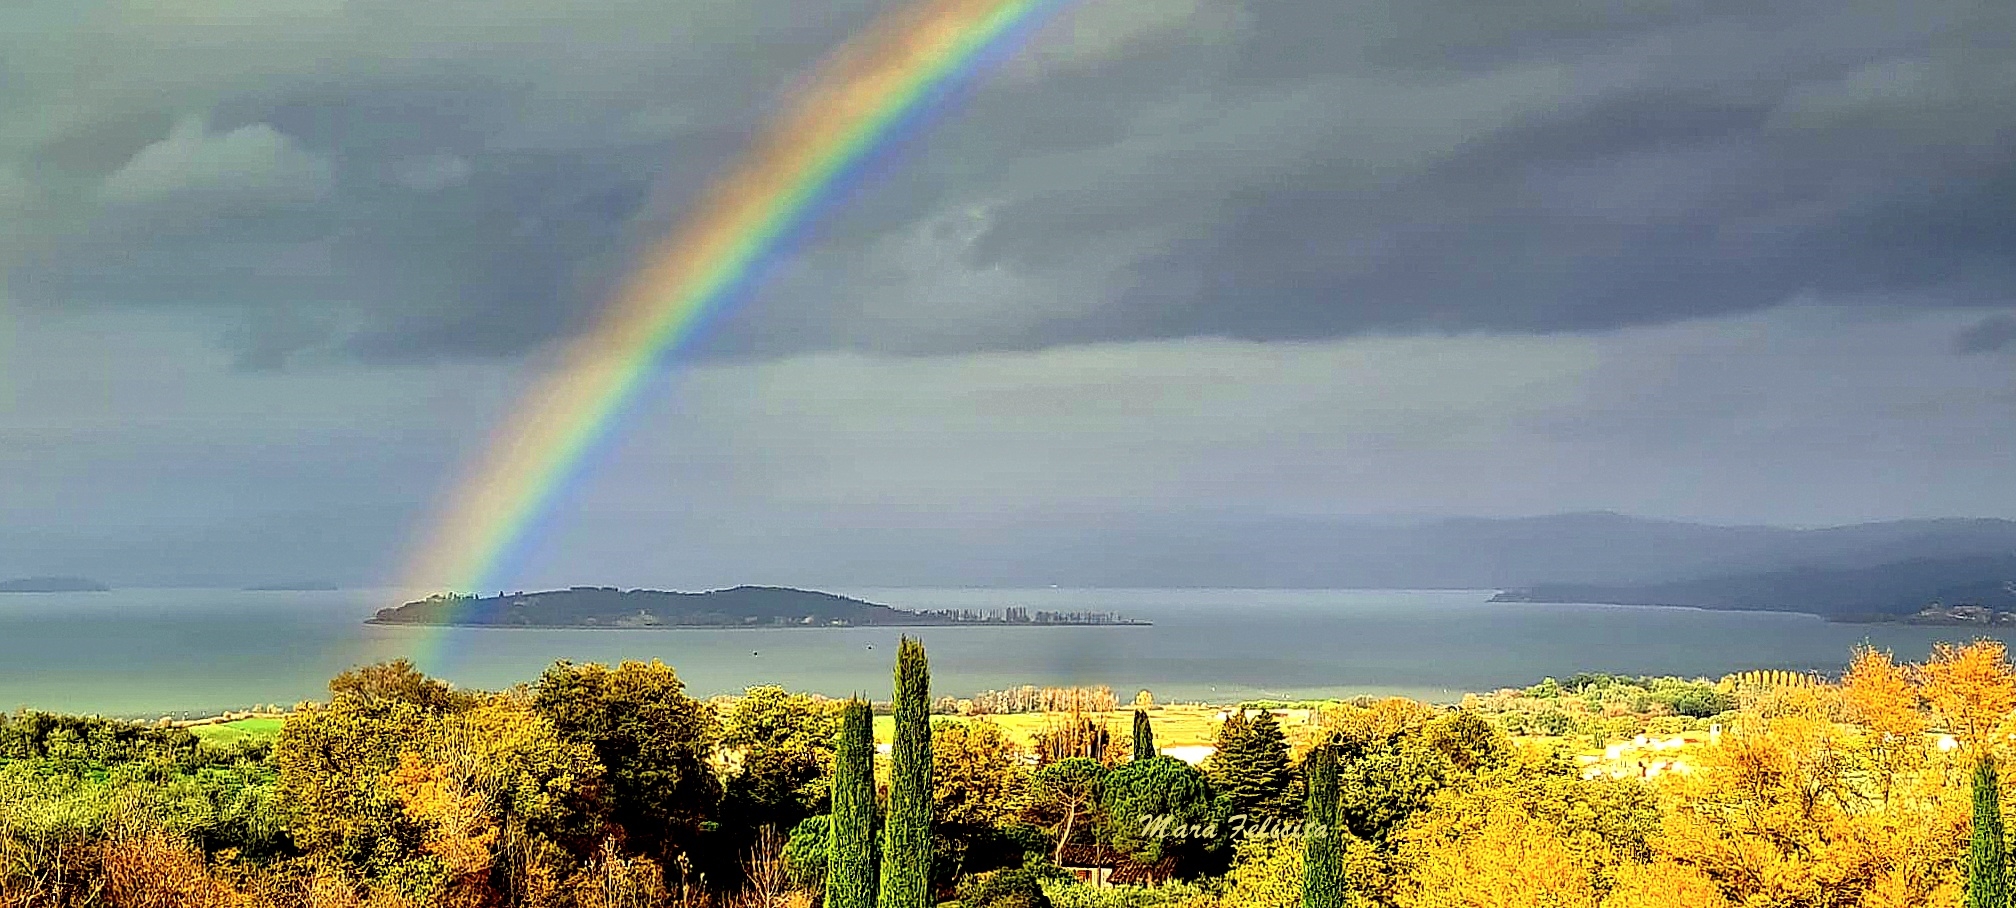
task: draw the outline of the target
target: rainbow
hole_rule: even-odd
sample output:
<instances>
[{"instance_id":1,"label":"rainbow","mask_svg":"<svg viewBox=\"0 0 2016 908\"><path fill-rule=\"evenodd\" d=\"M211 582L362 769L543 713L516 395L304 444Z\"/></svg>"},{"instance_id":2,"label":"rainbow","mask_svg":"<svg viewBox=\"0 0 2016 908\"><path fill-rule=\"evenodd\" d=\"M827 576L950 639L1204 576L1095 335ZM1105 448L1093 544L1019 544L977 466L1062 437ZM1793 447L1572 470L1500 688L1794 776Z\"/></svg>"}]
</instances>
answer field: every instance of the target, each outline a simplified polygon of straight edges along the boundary
<instances>
[{"instance_id":1,"label":"rainbow","mask_svg":"<svg viewBox=\"0 0 2016 908\"><path fill-rule=\"evenodd\" d=\"M878 153L918 126L959 86L1018 46L1065 0L924 0L891 13L835 53L734 167L714 183L676 232L650 250L593 324L564 348L557 366L520 401L452 491L422 544L401 575L400 590L493 591L534 528L579 473L586 457L612 434L652 376L660 374L709 317L748 293L813 222L863 177Z\"/></svg>"}]
</instances>

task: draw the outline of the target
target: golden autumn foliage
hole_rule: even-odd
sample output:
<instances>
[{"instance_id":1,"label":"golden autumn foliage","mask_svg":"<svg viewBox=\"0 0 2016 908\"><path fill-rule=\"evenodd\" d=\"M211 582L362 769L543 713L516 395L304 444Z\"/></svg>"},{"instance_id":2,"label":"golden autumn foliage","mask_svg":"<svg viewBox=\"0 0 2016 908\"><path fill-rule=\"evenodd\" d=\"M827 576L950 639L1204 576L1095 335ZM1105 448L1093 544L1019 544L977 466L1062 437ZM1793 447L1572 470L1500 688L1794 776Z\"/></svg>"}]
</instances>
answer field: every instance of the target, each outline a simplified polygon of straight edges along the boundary
<instances>
[{"instance_id":1,"label":"golden autumn foliage","mask_svg":"<svg viewBox=\"0 0 2016 908\"><path fill-rule=\"evenodd\" d=\"M2004 644L1985 638L1966 645L1937 644L1930 659L1918 671L1920 690L1936 718L1965 745L1980 746L2006 739L2001 733L2009 724L2012 710L2016 710L2016 672L2012 672Z\"/></svg>"},{"instance_id":2,"label":"golden autumn foliage","mask_svg":"<svg viewBox=\"0 0 2016 908\"><path fill-rule=\"evenodd\" d=\"M1483 710L1436 707L1405 699L1362 700L1325 709L1320 726L1337 753L1347 904L1372 908L1959 908L1972 813L1968 769L1982 753L2015 757L2016 670L1998 641L1938 646L1923 664L1902 664L1875 649L1856 649L1838 683L1800 672L1733 675L1707 715L1659 713L1661 722L1699 721L1682 741L1670 724L1634 745L1661 749L1640 763L1588 754L1606 741L1595 732L1514 739ZM515 692L463 695L397 664L345 674L330 701L290 718L267 766L290 840L285 850L250 854L212 844L230 813L227 801L133 800L137 793L192 790L145 787L153 769L132 769L120 796L96 801L83 783L53 781L41 802L20 793L32 778L15 766L0 788L0 908L696 908L812 905L785 868L783 829L763 833L733 884L708 890L683 848L660 864L621 818L611 760L657 740L630 728L629 693L609 709ZM1010 846L991 832L1016 824L1043 773L1022 765L1026 755L990 722L941 725L934 760L936 834L965 837L958 861ZM1294 837L1221 842L1202 878L1153 895L1075 896L1068 908L1297 908L1301 903L1303 843ZM628 763L622 791L672 778L686 791L719 791L691 774L731 769L670 759ZM1116 828L1092 809L1078 811L1085 841L1106 842ZM1085 758L1063 764L1085 770L1090 806L1109 770ZM692 754L709 752L706 711L677 713L697 723ZM1057 851L1046 839L1035 864Z\"/></svg>"},{"instance_id":3,"label":"golden autumn foliage","mask_svg":"<svg viewBox=\"0 0 2016 908\"><path fill-rule=\"evenodd\" d=\"M1360 903L1398 908L1878 908L1953 908L1961 902L1970 805L1963 759L1974 748L2008 749L2016 679L2001 643L1939 646L1925 665L1899 665L1886 653L1859 648L1839 683L1796 672L1748 673L1726 681L1741 707L1718 718L1717 744L1691 748L1682 767L1650 780L1581 777L1524 748L1462 770L1443 763L1437 791L1406 808L1386 845L1354 841L1347 866ZM1384 701L1334 710L1325 721L1340 743L1374 760L1394 742L1428 742L1436 711L1405 701ZM1255 851L1231 878L1248 881L1280 857ZM1958 748L1940 744L1946 734L1961 742Z\"/></svg>"},{"instance_id":4,"label":"golden autumn foliage","mask_svg":"<svg viewBox=\"0 0 2016 908\"><path fill-rule=\"evenodd\" d=\"M1734 908L1715 883L1697 870L1668 859L1645 864L1627 864L1620 868L1613 887L1601 903L1600 908Z\"/></svg>"},{"instance_id":5,"label":"golden autumn foliage","mask_svg":"<svg viewBox=\"0 0 2016 908\"><path fill-rule=\"evenodd\" d=\"M1513 808L1502 807L1483 817L1474 836L1438 839L1425 844L1415 861L1412 879L1397 895L1400 908L1596 908L1590 864L1569 851L1559 828Z\"/></svg>"}]
</instances>

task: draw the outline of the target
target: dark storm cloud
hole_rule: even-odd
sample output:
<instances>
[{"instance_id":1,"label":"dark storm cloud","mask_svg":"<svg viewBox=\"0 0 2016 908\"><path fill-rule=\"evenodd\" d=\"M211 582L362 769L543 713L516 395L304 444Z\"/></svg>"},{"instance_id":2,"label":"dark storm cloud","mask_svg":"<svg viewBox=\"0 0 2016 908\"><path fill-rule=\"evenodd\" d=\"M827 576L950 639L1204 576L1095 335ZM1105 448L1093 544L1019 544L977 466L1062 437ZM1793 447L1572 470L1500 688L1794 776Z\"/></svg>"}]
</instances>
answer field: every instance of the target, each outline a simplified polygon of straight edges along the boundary
<instances>
[{"instance_id":1,"label":"dark storm cloud","mask_svg":"<svg viewBox=\"0 0 2016 908\"><path fill-rule=\"evenodd\" d=\"M1663 323L1764 309L1790 300L1902 307L2007 306L2016 293L2016 76L2011 9L1992 0L1871 3L1395 2L1391 0L1087 0L932 129L904 146L749 304L719 326L711 350L773 354L831 348L940 353L1150 338L1322 339L1371 332L1549 332ZM80 16L62 4L35 4L0 43L9 81L0 94L0 207L14 252L0 251L10 295L38 305L188 307L222 318L243 365L272 366L307 352L383 361L515 355L579 328L643 242L661 234L815 60L888 3L803 3L333 4L297 0L258 16Z\"/></svg>"}]
</instances>

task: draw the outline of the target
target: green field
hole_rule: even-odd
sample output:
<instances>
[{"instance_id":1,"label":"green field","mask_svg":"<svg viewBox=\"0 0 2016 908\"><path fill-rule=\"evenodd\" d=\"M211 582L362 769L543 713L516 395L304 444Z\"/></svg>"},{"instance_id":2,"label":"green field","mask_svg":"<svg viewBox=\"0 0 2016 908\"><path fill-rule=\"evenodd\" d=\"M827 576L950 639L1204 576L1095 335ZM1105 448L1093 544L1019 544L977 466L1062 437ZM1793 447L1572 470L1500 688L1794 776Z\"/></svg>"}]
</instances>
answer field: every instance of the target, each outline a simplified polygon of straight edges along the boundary
<instances>
[{"instance_id":1,"label":"green field","mask_svg":"<svg viewBox=\"0 0 2016 908\"><path fill-rule=\"evenodd\" d=\"M202 741L218 744L230 744L249 739L268 739L278 736L285 719L277 717L244 719L226 723L194 726L188 729Z\"/></svg>"}]
</instances>

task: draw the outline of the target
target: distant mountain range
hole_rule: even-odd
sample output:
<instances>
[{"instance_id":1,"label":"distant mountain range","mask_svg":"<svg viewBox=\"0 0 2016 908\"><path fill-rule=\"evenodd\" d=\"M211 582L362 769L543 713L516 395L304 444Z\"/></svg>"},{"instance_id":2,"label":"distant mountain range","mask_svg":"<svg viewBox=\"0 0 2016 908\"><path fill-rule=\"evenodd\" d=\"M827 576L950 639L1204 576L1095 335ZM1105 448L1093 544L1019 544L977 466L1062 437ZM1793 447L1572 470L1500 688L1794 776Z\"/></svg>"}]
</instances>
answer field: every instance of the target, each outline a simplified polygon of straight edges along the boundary
<instances>
[{"instance_id":1,"label":"distant mountain range","mask_svg":"<svg viewBox=\"0 0 2016 908\"><path fill-rule=\"evenodd\" d=\"M1594 512L1514 519L1449 519L1406 524L1309 524L1299 533L1259 525L1248 543L1207 550L1201 541L1174 540L1149 562L1129 566L1160 575L1145 585L1294 585L1375 588L1485 588L1507 590L1506 601L1575 602L1795 611L1842 620L1882 621L1910 615L1934 603L1975 605L2016 612L2016 521L1989 519L1906 520L1814 529L1705 525Z\"/></svg>"},{"instance_id":2,"label":"distant mountain range","mask_svg":"<svg viewBox=\"0 0 2016 908\"><path fill-rule=\"evenodd\" d=\"M1801 569L1857 569L1902 562L2016 554L2016 521L1985 519L1910 520L1814 529L1743 526L1729 527L1643 519L1610 513L1591 513L1504 520L1446 520L1392 529L1377 539L1355 528L1344 533L1361 547L1341 556L1338 573L1389 582L1351 585L1509 588L1563 583L1630 586Z\"/></svg>"},{"instance_id":3,"label":"distant mountain range","mask_svg":"<svg viewBox=\"0 0 2016 908\"><path fill-rule=\"evenodd\" d=\"M1881 522L1820 529L1708 525L1595 512L1506 519L1466 518L1387 522L1299 519L1180 519L1129 526L1062 526L1046 529L1049 539L1000 539L995 548L1016 553L1014 575L994 576L980 559L960 563L975 584L1006 586L1040 583L1087 587L1190 587L1523 589L1545 584L1628 586L1807 568L1861 568L1920 559L1946 559L2016 552L2016 521L1989 519L1939 519ZM891 563L891 574L906 565Z\"/></svg>"},{"instance_id":4,"label":"distant mountain range","mask_svg":"<svg viewBox=\"0 0 2016 908\"><path fill-rule=\"evenodd\" d=\"M2016 553L1940 559L1915 559L1858 567L1808 567L1638 585L1543 584L1499 595L1498 601L1554 602L1684 606L1705 608L1803 612L1839 621L1888 621L1909 617L1933 604L1981 606L1996 611L2016 611Z\"/></svg>"},{"instance_id":5,"label":"distant mountain range","mask_svg":"<svg viewBox=\"0 0 2016 908\"><path fill-rule=\"evenodd\" d=\"M0 593L103 592L112 590L110 586L94 580L77 577L32 577L0 581Z\"/></svg>"},{"instance_id":6,"label":"distant mountain range","mask_svg":"<svg viewBox=\"0 0 2016 908\"><path fill-rule=\"evenodd\" d=\"M1784 609L1840 616L1909 614L1931 603L1994 598L2001 581L2016 580L1996 559L2016 555L2016 521L1989 519L1904 520L1815 529L1708 525L1595 512L1508 519L1465 518L1409 520L1282 517L1278 515L1176 512L1152 515L1055 515L983 529L955 531L925 526L864 526L842 533L784 528L760 550L728 545L685 553L688 560L663 568L671 576L736 580L752 576L799 588L951 587L1376 588L1492 589L1524 592L1534 598ZM343 577L324 565L274 579L330 578L357 587L372 585L369 577ZM119 573L126 587L167 583L144 573Z\"/></svg>"}]
</instances>

